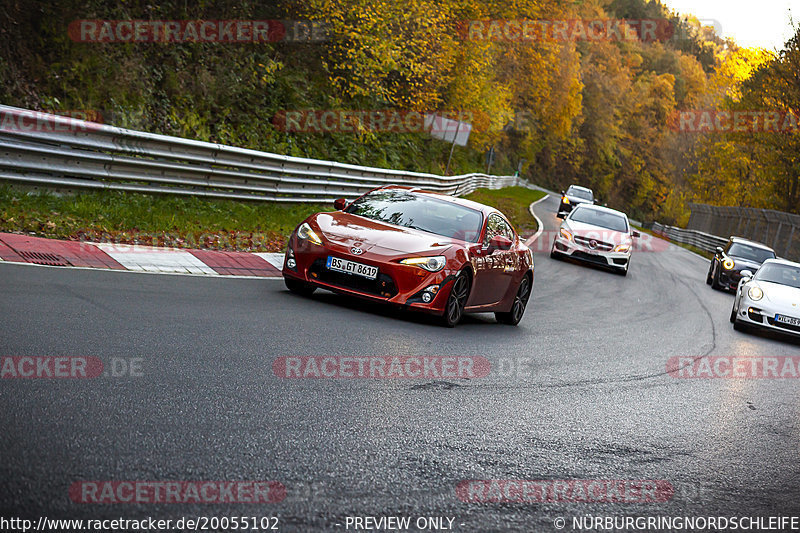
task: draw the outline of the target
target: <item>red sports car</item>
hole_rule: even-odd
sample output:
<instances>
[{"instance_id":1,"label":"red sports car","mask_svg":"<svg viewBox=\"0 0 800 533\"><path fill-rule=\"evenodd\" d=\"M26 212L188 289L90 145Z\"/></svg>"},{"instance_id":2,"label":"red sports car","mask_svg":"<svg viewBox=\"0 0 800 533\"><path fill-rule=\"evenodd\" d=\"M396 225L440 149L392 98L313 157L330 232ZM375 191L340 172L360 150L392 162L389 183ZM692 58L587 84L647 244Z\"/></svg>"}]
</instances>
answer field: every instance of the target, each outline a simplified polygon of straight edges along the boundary
<instances>
[{"instance_id":1,"label":"red sports car","mask_svg":"<svg viewBox=\"0 0 800 533\"><path fill-rule=\"evenodd\" d=\"M501 212L490 207L470 201L414 188L393 185L375 189L348 204L342 198L333 203L337 211L314 214L301 223L290 237L284 261L283 274L287 288L292 292L307 295L320 288L418 310L440 316L443 324L454 327L466 312L494 312L499 322L515 325L522 319L533 285L533 255Z\"/></svg>"}]
</instances>

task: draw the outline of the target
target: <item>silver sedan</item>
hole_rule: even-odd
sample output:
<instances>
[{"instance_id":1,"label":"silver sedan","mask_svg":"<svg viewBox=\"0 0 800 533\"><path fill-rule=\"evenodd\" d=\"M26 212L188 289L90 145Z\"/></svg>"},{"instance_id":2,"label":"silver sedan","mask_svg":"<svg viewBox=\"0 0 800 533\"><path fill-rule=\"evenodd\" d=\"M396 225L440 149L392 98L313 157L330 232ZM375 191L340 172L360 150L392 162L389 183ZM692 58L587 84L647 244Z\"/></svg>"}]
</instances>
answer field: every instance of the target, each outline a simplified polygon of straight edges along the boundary
<instances>
[{"instance_id":1,"label":"silver sedan","mask_svg":"<svg viewBox=\"0 0 800 533\"><path fill-rule=\"evenodd\" d=\"M740 331L753 327L773 330L800 336L800 263L777 259L767 259L755 273L743 270L742 278L739 282L730 317L735 329Z\"/></svg>"}]
</instances>

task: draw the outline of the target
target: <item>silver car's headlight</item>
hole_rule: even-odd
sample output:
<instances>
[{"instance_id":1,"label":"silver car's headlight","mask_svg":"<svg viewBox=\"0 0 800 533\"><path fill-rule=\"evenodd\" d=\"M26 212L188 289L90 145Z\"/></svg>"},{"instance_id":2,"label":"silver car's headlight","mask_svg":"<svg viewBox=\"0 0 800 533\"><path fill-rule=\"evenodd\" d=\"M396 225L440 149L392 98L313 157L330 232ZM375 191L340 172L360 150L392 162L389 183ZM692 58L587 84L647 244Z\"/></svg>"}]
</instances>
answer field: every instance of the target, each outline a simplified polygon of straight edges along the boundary
<instances>
[{"instance_id":1,"label":"silver car's headlight","mask_svg":"<svg viewBox=\"0 0 800 533\"><path fill-rule=\"evenodd\" d=\"M442 270L446 264L446 260L445 256L433 256L429 257L418 257L405 259L399 262L402 264L417 266L431 272L436 272Z\"/></svg>"},{"instance_id":2,"label":"silver car's headlight","mask_svg":"<svg viewBox=\"0 0 800 533\"><path fill-rule=\"evenodd\" d=\"M762 289L757 286L753 286L749 288L748 293L749 298L754 301L758 301L762 299L764 294Z\"/></svg>"}]
</instances>

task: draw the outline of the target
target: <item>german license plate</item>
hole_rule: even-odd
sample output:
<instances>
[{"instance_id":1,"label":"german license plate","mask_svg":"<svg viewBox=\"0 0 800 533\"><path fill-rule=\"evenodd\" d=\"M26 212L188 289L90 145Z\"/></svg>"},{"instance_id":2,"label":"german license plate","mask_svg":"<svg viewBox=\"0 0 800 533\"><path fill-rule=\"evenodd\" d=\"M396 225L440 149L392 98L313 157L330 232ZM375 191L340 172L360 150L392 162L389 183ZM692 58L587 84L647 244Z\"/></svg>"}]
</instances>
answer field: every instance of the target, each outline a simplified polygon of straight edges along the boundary
<instances>
[{"instance_id":1,"label":"german license plate","mask_svg":"<svg viewBox=\"0 0 800 533\"><path fill-rule=\"evenodd\" d=\"M800 319L792 317L776 314L775 317L775 321L778 322L794 326L800 326Z\"/></svg>"},{"instance_id":2,"label":"german license plate","mask_svg":"<svg viewBox=\"0 0 800 533\"><path fill-rule=\"evenodd\" d=\"M348 260L329 256L327 259L327 268L331 270L359 276L374 280L377 276L379 268Z\"/></svg>"}]
</instances>

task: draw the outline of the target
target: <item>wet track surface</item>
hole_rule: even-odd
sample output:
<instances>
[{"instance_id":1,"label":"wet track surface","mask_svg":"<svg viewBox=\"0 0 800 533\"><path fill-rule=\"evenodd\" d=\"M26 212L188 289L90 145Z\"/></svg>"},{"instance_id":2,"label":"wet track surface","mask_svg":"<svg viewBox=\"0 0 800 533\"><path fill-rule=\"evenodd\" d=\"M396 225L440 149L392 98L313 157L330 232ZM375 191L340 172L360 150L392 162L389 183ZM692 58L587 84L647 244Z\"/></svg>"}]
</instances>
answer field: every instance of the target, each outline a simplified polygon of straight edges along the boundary
<instances>
[{"instance_id":1,"label":"wet track surface","mask_svg":"<svg viewBox=\"0 0 800 533\"><path fill-rule=\"evenodd\" d=\"M554 531L553 519L583 515L774 515L800 512L800 398L797 379L678 379L665 373L669 357L800 355L800 343L775 336L736 333L728 321L733 295L712 291L704 282L708 262L672 244L663 251L635 253L628 277L550 258L546 251L536 252L534 295L519 327L496 324L493 315L472 315L455 329L444 329L425 316L401 313L319 291L308 299L289 294L280 280L222 279L74 270L0 264L0 355L141 358L142 376L84 380L10 379L0 381L0 514L7 516L92 517L279 516L281 531L344 530L345 517L353 515L449 516L456 531ZM240 504L74 504L67 495L71 483L83 480L278 480L287 487L287 499L270 505ZM646 479L670 481L676 493L664 503L464 503L455 495L458 482L472 479ZM271 367L277 356L360 356L389 355L485 356L493 372L479 379L291 380L276 378ZM557 228L555 198L535 206L548 231Z\"/></svg>"}]
</instances>

